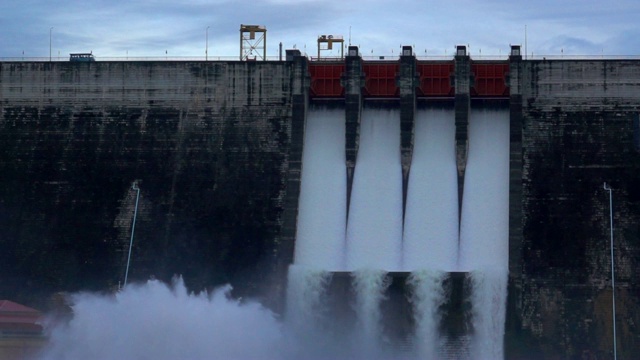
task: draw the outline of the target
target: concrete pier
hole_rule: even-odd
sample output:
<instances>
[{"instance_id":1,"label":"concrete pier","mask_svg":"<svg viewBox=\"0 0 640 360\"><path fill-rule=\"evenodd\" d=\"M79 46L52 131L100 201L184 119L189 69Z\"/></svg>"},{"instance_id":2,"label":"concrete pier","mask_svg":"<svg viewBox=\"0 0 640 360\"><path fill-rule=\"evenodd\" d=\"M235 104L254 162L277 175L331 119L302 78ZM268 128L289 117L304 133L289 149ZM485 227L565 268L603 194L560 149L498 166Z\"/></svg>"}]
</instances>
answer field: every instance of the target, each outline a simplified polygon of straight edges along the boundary
<instances>
[{"instance_id":1,"label":"concrete pier","mask_svg":"<svg viewBox=\"0 0 640 360\"><path fill-rule=\"evenodd\" d=\"M419 80L416 69L416 60L411 46L403 46L400 58L400 71L397 80L400 93L400 117L401 137L400 141L401 151L401 161L403 180L403 220L406 210L406 200L408 189L409 176L413 152L415 125L416 99L416 88L419 84Z\"/></svg>"},{"instance_id":2,"label":"concrete pier","mask_svg":"<svg viewBox=\"0 0 640 360\"><path fill-rule=\"evenodd\" d=\"M347 214L349 213L352 185L359 144L359 138L363 98L362 95L362 88L364 85L364 75L362 71L362 60L356 46L349 46L347 55L345 59L346 67L346 71L342 78L342 83L345 90L345 114L346 140L345 149L347 173Z\"/></svg>"},{"instance_id":3,"label":"concrete pier","mask_svg":"<svg viewBox=\"0 0 640 360\"><path fill-rule=\"evenodd\" d=\"M456 131L455 136L456 156L456 160L458 179L459 221L461 214L464 190L464 181L467 162L469 143L468 134L470 103L470 89L472 84L471 71L471 62L470 58L467 54L465 46L457 46L455 58L455 73L454 77L455 91L455 121Z\"/></svg>"},{"instance_id":4,"label":"concrete pier","mask_svg":"<svg viewBox=\"0 0 640 360\"><path fill-rule=\"evenodd\" d=\"M287 50L286 56L287 62L291 65L294 81L292 87L292 118L290 127L291 145L289 149L289 158L286 176L286 194L283 201L282 229L277 243L278 247L277 251L281 256L276 257L276 279L286 278L289 265L294 261L293 256L297 230L298 202L300 192L302 164L302 158L304 133L309 97L309 79L307 75L308 59L300 55L300 50ZM274 280L278 288L276 297L283 297L287 288L281 282ZM275 299L273 301L274 307L279 307L283 304Z\"/></svg>"},{"instance_id":5,"label":"concrete pier","mask_svg":"<svg viewBox=\"0 0 640 360\"><path fill-rule=\"evenodd\" d=\"M514 313L521 310L522 305L522 253L523 231L522 223L523 215L522 197L523 183L522 171L523 165L523 149L522 144L523 128L523 103L521 78L523 69L522 57L519 46L513 45L511 49L508 78L510 91L509 105L510 111L510 160L509 189L509 259L508 302L509 313ZM513 318L508 317L506 321L506 328L518 327Z\"/></svg>"}]
</instances>

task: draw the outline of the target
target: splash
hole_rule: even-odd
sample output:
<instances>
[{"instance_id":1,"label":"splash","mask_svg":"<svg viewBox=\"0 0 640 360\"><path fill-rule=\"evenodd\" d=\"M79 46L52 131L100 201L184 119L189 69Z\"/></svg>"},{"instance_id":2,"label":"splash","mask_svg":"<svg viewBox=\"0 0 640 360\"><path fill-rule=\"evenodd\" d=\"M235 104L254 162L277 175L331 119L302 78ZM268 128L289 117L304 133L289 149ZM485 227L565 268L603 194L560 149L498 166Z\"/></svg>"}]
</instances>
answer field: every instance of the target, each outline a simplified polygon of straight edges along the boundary
<instances>
[{"instance_id":1,"label":"splash","mask_svg":"<svg viewBox=\"0 0 640 360\"><path fill-rule=\"evenodd\" d=\"M507 277L508 275L506 271L493 270L486 270L471 273L473 288L472 296L474 325L476 332L472 345L475 353L486 359L504 359L503 339L505 328L506 307Z\"/></svg>"},{"instance_id":2,"label":"splash","mask_svg":"<svg viewBox=\"0 0 640 360\"><path fill-rule=\"evenodd\" d=\"M356 300L357 332L358 336L356 342L364 355L368 358L374 358L374 355L379 353L381 349L380 343L384 341L382 338L382 330L380 304L384 297L385 291L389 285L389 281L386 277L386 271L380 270L358 270L353 273L353 279L356 296Z\"/></svg>"},{"instance_id":3,"label":"splash","mask_svg":"<svg viewBox=\"0 0 640 360\"><path fill-rule=\"evenodd\" d=\"M411 301L414 309L414 315L416 319L416 328L414 337L414 341L419 358L430 359L437 359L442 352L441 348L444 339L440 336L438 329L438 325L441 319L438 309L446 300L446 293L442 285L446 273L441 271L422 270L414 272L409 276L408 281L412 289Z\"/></svg>"},{"instance_id":4,"label":"splash","mask_svg":"<svg viewBox=\"0 0 640 360\"><path fill-rule=\"evenodd\" d=\"M50 343L41 355L41 359L225 359L253 359L264 358L266 353L269 358L285 358L282 327L274 314L256 302L243 302L229 298L230 286L221 287L211 293L189 294L181 278L176 278L171 287L156 280L139 285L130 285L117 294L108 296L84 293L72 295L74 317L70 322L53 328L50 334Z\"/></svg>"},{"instance_id":5,"label":"splash","mask_svg":"<svg viewBox=\"0 0 640 360\"><path fill-rule=\"evenodd\" d=\"M315 270L300 266L292 265L289 269L287 296L287 309L285 323L285 332L289 340L289 352L296 358L315 358L323 353L335 353L337 349L331 331L329 311L327 301L327 289L331 280L331 273L327 271Z\"/></svg>"}]
</instances>

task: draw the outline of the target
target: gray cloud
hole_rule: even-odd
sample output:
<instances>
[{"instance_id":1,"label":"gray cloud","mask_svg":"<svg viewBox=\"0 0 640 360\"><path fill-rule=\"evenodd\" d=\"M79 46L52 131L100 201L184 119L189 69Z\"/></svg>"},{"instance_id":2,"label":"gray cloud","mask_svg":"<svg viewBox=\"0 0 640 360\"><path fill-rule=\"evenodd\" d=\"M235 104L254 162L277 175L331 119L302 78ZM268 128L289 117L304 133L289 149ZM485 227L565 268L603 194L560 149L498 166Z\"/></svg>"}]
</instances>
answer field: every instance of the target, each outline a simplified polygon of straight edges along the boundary
<instances>
[{"instance_id":1,"label":"gray cloud","mask_svg":"<svg viewBox=\"0 0 640 360\"><path fill-rule=\"evenodd\" d=\"M536 53L555 52L561 49L577 54L581 52L615 54L640 53L635 24L640 11L640 4L630 0L605 2L591 0L575 3L542 0L538 2L494 0L480 2L468 0L454 1L415 0L377 1L258 0L249 2L202 0L181 1L149 0L87 0L82 2L25 0L18 4L0 4L0 22L3 26L3 35L0 39L0 57L24 56L49 56L49 30L52 26L52 50L53 54L92 50L100 56L162 56L167 50L171 55L203 56L207 25L211 55L235 56L239 49L239 24L258 24L267 26L268 53L275 55L279 41L286 47L306 48L308 53L315 54L317 35L322 34L342 34L348 42L349 28L352 33L352 43L361 46L363 53L388 54L403 45L415 45L419 54L443 55L457 44L470 44L472 53L496 54L507 52L509 44L524 42L524 27L527 26L529 50Z\"/></svg>"}]
</instances>

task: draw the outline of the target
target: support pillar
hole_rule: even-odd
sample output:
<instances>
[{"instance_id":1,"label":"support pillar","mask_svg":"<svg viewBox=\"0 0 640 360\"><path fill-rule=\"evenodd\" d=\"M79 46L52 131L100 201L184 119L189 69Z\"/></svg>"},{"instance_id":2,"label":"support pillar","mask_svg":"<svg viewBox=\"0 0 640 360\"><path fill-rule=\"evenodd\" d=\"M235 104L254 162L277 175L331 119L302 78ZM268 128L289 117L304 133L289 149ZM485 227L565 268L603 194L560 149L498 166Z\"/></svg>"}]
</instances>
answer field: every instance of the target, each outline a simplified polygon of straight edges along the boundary
<instances>
[{"instance_id":1,"label":"support pillar","mask_svg":"<svg viewBox=\"0 0 640 360\"><path fill-rule=\"evenodd\" d=\"M283 201L282 230L278 242L276 265L276 271L275 298L272 305L278 312L282 313L286 290L286 283L288 267L294 260L294 250L297 227L298 205L300 192L304 135L308 104L310 80L308 73L308 61L306 57L302 56L299 50L286 50L286 60L291 63L292 91L292 110L286 186L286 191Z\"/></svg>"},{"instance_id":2,"label":"support pillar","mask_svg":"<svg viewBox=\"0 0 640 360\"><path fill-rule=\"evenodd\" d=\"M446 341L450 343L462 346L457 340L461 338L470 335L474 332L472 320L472 311L471 296L473 286L469 274L465 272L451 272L444 279L443 286L446 290L448 295L448 299L440 305L439 310L441 317L439 328L440 333L446 337ZM469 349L461 349L460 353L466 353Z\"/></svg>"},{"instance_id":3,"label":"support pillar","mask_svg":"<svg viewBox=\"0 0 640 360\"><path fill-rule=\"evenodd\" d=\"M468 153L468 132L470 105L470 89L472 85L471 72L471 61L469 56L467 55L465 46L457 46L455 58L455 73L454 77L455 95L455 119L456 131L455 135L456 147L456 157L458 181L459 223L460 225L464 186L464 182Z\"/></svg>"},{"instance_id":4,"label":"support pillar","mask_svg":"<svg viewBox=\"0 0 640 360\"><path fill-rule=\"evenodd\" d=\"M412 159L415 128L416 94L416 88L419 84L419 79L416 72L416 58L413 54L411 46L403 46L400 58L400 72L397 81L400 93L400 107L401 145L401 159L403 182L403 221L405 217L409 175Z\"/></svg>"},{"instance_id":5,"label":"support pillar","mask_svg":"<svg viewBox=\"0 0 640 360\"><path fill-rule=\"evenodd\" d=\"M522 243L523 230L522 225L523 212L522 207L522 177L523 155L522 139L523 131L523 99L521 89L522 57L520 54L520 46L513 45L511 52L509 70L510 108L510 150L509 207L509 272L510 276L517 276L521 273Z\"/></svg>"},{"instance_id":6,"label":"support pillar","mask_svg":"<svg viewBox=\"0 0 640 360\"><path fill-rule=\"evenodd\" d=\"M519 337L522 332L522 308L521 304L522 294L522 253L523 227L522 223L523 215L522 200L523 184L522 180L523 152L522 140L523 132L523 105L522 86L523 63L519 45L512 45L509 60L509 69L508 82L510 93L510 133L509 198L509 274L507 288L507 309L505 327L505 358L514 358L520 356L522 350L515 345L524 341Z\"/></svg>"},{"instance_id":7,"label":"support pillar","mask_svg":"<svg viewBox=\"0 0 640 360\"><path fill-rule=\"evenodd\" d=\"M355 166L359 144L359 134L362 109L362 88L364 85L364 76L362 68L362 59L359 54L357 46L349 46L347 55L345 58L345 73L341 80L342 84L345 89L345 111L346 143L345 148L347 175L347 217L349 213L350 202Z\"/></svg>"}]
</instances>

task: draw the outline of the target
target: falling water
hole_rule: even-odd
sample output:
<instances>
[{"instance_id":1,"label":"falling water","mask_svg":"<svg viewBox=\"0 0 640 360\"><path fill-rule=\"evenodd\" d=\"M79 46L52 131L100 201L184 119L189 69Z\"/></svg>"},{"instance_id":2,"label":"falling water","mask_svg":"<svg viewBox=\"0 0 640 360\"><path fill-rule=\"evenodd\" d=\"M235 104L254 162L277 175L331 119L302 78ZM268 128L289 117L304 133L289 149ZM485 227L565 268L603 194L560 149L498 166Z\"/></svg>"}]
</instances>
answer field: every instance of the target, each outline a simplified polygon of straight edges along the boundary
<instances>
[{"instance_id":1,"label":"falling water","mask_svg":"<svg viewBox=\"0 0 640 360\"><path fill-rule=\"evenodd\" d=\"M380 353L383 349L381 346L382 335L380 303L389 284L385 271L379 270L360 270L353 273L353 280L356 296L356 302L355 306L357 318L356 337L356 341L360 355L369 358L377 358Z\"/></svg>"},{"instance_id":2,"label":"falling water","mask_svg":"<svg viewBox=\"0 0 640 360\"><path fill-rule=\"evenodd\" d=\"M360 132L360 142L355 169L347 229L347 269L354 271L354 285L357 300L355 306L358 322L357 339L362 355L371 358L379 352L382 333L381 322L380 303L388 283L384 280L386 271L399 269L401 257L402 225L402 176L400 160L400 142L399 115L398 111L382 110L363 110Z\"/></svg>"},{"instance_id":3,"label":"falling water","mask_svg":"<svg viewBox=\"0 0 640 360\"><path fill-rule=\"evenodd\" d=\"M338 352L336 337L332 335L330 329L331 321L327 301L327 293L331 278L331 271L342 271L345 267L346 197L345 135L345 117L343 109L315 108L310 109L307 116L303 152L303 167L301 177L301 188L294 259L294 263L289 270L286 319L293 353L300 357L312 358L314 353L311 349L320 348L325 355Z\"/></svg>"},{"instance_id":4,"label":"falling water","mask_svg":"<svg viewBox=\"0 0 640 360\"><path fill-rule=\"evenodd\" d=\"M456 265L458 246L458 202L455 145L455 125L453 110L437 109L416 112L414 148L409 180L404 228L403 251L403 271L429 270L453 271Z\"/></svg>"},{"instance_id":5,"label":"falling water","mask_svg":"<svg viewBox=\"0 0 640 360\"><path fill-rule=\"evenodd\" d=\"M442 284L447 273L431 270L419 270L411 274L408 280L412 290L411 299L414 311L414 316L416 323L415 335L414 336L415 352L420 359L438 359L442 353L443 339L438 330L438 324L440 319L439 308L446 300L446 294Z\"/></svg>"},{"instance_id":6,"label":"falling water","mask_svg":"<svg viewBox=\"0 0 640 360\"><path fill-rule=\"evenodd\" d=\"M397 110L371 109L363 111L360 132L360 142L355 170L347 228L347 269L352 271L362 269L381 269L389 271L400 270L402 234L402 173L400 159L400 135L399 114Z\"/></svg>"},{"instance_id":7,"label":"falling water","mask_svg":"<svg viewBox=\"0 0 640 360\"><path fill-rule=\"evenodd\" d=\"M469 137L469 153L466 173L460 239L459 268L464 271L470 271L473 285L472 293L474 336L472 353L483 359L496 359L503 358L503 343L508 265L509 147L509 111L484 109L472 111L470 116Z\"/></svg>"},{"instance_id":8,"label":"falling water","mask_svg":"<svg viewBox=\"0 0 640 360\"><path fill-rule=\"evenodd\" d=\"M443 287L447 272L456 270L458 251L458 201L455 144L455 123L453 110L442 108L416 112L414 149L408 187L403 244L403 270L412 272L409 281L412 291L412 301L416 326L415 337L416 351L420 358L440 358L444 352L444 337L439 332L439 325L442 320L439 309L447 300L447 293Z\"/></svg>"},{"instance_id":9,"label":"falling water","mask_svg":"<svg viewBox=\"0 0 640 360\"><path fill-rule=\"evenodd\" d=\"M472 349L473 353L478 354L477 359L504 359L503 341L506 310L507 271L498 269L485 269L471 272L471 277L473 285L472 295L473 313L473 324L475 331L473 338Z\"/></svg>"},{"instance_id":10,"label":"falling water","mask_svg":"<svg viewBox=\"0 0 640 360\"><path fill-rule=\"evenodd\" d=\"M345 142L345 120L344 109L315 109L308 112L305 134L303 157L303 168L301 176L301 189L299 203L299 211L295 249L295 264L330 271L344 270L346 215L346 191Z\"/></svg>"},{"instance_id":11,"label":"falling water","mask_svg":"<svg viewBox=\"0 0 640 360\"><path fill-rule=\"evenodd\" d=\"M307 268L295 265L289 268L288 280L286 333L290 341L290 352L297 358L310 358L313 353L312 349L321 348L326 355L336 350L328 329L328 322L331 316L326 302L328 286L331 280L331 273Z\"/></svg>"},{"instance_id":12,"label":"falling water","mask_svg":"<svg viewBox=\"0 0 640 360\"><path fill-rule=\"evenodd\" d=\"M310 114L305 141L305 164L300 208L299 239L296 245L296 265L290 274L290 308L296 308L298 324L306 326L307 339L297 339L300 344L324 344L325 354L379 357L392 347L386 347L381 321L380 305L387 287L386 271L402 270L412 272L408 282L415 323L412 353L419 358L448 357L457 358L472 354L480 358L499 358L503 356L502 343L506 289L508 238L508 174L509 122L507 113L493 110L473 112L470 121L470 147L465 184L465 193L460 230L458 234L457 183L454 140L455 124L452 110L435 109L417 112L414 151L409 182L404 229L402 225L402 189L399 147L399 123L397 110L364 110L361 124L359 153L356 165L345 245L343 217L345 180L343 146L343 111L320 111ZM358 322L341 346L337 346L338 338L329 336L326 308L327 272L345 268L353 273L354 308ZM468 337L446 339L439 326L443 315L440 310L450 299L443 283L450 271L470 272L472 313L474 333L471 346ZM339 152L326 148L331 139L340 139ZM322 207L330 207L332 211L323 212ZM333 123L329 118L340 119Z\"/></svg>"}]
</instances>

